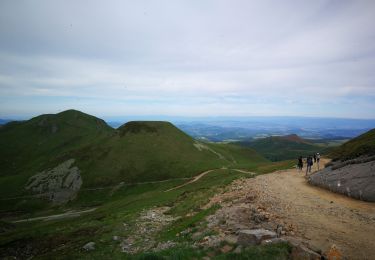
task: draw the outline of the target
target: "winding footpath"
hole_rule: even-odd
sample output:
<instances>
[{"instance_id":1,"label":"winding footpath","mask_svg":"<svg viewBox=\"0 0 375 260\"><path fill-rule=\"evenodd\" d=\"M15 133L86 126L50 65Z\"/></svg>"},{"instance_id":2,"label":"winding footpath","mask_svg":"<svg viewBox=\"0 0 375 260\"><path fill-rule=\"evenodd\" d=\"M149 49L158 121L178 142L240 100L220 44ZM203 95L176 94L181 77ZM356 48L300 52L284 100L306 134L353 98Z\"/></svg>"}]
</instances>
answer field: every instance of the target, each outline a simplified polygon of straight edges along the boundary
<instances>
[{"instance_id":1,"label":"winding footpath","mask_svg":"<svg viewBox=\"0 0 375 260\"><path fill-rule=\"evenodd\" d=\"M197 181L209 173L210 173L216 170L230 170L237 171L237 172L249 174L253 175L256 173L245 171L246 170L236 169L232 169L222 168L220 169L214 169L208 170L196 176L191 180L183 184L172 188L164 191L165 192L167 192L181 188L185 186L193 183Z\"/></svg>"},{"instance_id":2,"label":"winding footpath","mask_svg":"<svg viewBox=\"0 0 375 260\"><path fill-rule=\"evenodd\" d=\"M89 213L94 211L98 208L91 208L91 209L79 211L71 211L60 214L46 216L30 218L19 220L14 221L11 223L21 223L26 222L39 221L41 220L46 221L62 219L74 217L78 217L82 214Z\"/></svg>"}]
</instances>

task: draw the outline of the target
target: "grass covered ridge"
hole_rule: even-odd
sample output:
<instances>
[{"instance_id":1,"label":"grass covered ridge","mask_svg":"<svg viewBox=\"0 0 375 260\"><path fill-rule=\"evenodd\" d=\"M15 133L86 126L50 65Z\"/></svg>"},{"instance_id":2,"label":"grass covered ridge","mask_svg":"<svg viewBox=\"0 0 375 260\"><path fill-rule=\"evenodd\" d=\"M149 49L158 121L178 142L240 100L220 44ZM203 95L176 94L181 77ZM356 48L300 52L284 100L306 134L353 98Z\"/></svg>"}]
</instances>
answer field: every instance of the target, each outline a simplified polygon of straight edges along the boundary
<instances>
[{"instance_id":1,"label":"grass covered ridge","mask_svg":"<svg viewBox=\"0 0 375 260\"><path fill-rule=\"evenodd\" d=\"M326 148L309 142L301 138L296 135L291 135L287 136L275 136L257 139L252 141L246 142L240 142L239 144L243 146L252 148L258 152L259 154L272 161L281 161L285 160L296 159L300 156L307 156L319 152L321 153L326 150Z\"/></svg>"},{"instance_id":2,"label":"grass covered ridge","mask_svg":"<svg viewBox=\"0 0 375 260\"><path fill-rule=\"evenodd\" d=\"M349 141L334 149L329 153L329 157L333 158L335 160L342 160L353 159L359 156L364 155L375 155L375 129L373 129Z\"/></svg>"},{"instance_id":3,"label":"grass covered ridge","mask_svg":"<svg viewBox=\"0 0 375 260\"><path fill-rule=\"evenodd\" d=\"M5 197L12 197L29 195L24 188L29 178L39 172L50 169L71 158L75 158L75 164L80 170L83 181L83 188L95 188L116 185L121 182L132 183L164 180L172 178L191 177L207 170L229 166L235 164L246 164L250 166L254 166L267 161L251 149L240 148L233 145L214 145L199 143L170 123L166 122L128 122L116 130L111 128L102 120L75 110L70 110L57 114L39 116L27 121L10 123L0 129L0 165L2 169L0 176L0 196Z\"/></svg>"}]
</instances>

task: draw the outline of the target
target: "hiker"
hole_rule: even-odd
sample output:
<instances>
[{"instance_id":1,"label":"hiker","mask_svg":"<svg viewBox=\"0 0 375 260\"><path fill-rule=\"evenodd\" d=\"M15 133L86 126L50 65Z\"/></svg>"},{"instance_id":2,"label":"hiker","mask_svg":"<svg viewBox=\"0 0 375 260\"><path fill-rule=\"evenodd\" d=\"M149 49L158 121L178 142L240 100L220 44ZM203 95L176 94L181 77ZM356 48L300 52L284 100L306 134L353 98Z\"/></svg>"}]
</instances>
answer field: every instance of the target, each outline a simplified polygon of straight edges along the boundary
<instances>
[{"instance_id":1,"label":"hiker","mask_svg":"<svg viewBox=\"0 0 375 260\"><path fill-rule=\"evenodd\" d=\"M313 157L314 159L314 163L316 163L317 157L315 153L314 153Z\"/></svg>"},{"instance_id":2,"label":"hiker","mask_svg":"<svg viewBox=\"0 0 375 260\"><path fill-rule=\"evenodd\" d=\"M299 172L301 172L303 168L303 163L302 156L299 156L298 161L298 166Z\"/></svg>"},{"instance_id":3,"label":"hiker","mask_svg":"<svg viewBox=\"0 0 375 260\"><path fill-rule=\"evenodd\" d=\"M320 155L318 152L316 158L317 156L317 163L318 171L320 168L320 164L319 166L320 159Z\"/></svg>"},{"instance_id":4,"label":"hiker","mask_svg":"<svg viewBox=\"0 0 375 260\"><path fill-rule=\"evenodd\" d=\"M307 164L306 171L306 175L311 172L311 169L313 164L313 160L312 156L308 156L307 159L306 166Z\"/></svg>"}]
</instances>

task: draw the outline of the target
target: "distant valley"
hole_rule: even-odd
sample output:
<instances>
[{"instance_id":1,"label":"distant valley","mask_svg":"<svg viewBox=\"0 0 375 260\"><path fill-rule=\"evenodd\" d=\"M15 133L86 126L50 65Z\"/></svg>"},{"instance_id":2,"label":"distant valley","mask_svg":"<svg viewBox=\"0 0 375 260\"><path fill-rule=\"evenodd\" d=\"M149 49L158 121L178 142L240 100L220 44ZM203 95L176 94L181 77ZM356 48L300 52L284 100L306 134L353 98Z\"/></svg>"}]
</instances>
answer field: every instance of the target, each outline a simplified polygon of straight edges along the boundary
<instances>
[{"instance_id":1,"label":"distant valley","mask_svg":"<svg viewBox=\"0 0 375 260\"><path fill-rule=\"evenodd\" d=\"M353 138L375 127L375 120L342 119L328 118L272 117L261 117L257 118L237 119L216 120L181 122L175 124L184 131L195 138L218 142L227 141L242 141L248 139L261 138L271 136L282 136L292 134L296 134L305 139L336 140L341 140Z\"/></svg>"}]
</instances>

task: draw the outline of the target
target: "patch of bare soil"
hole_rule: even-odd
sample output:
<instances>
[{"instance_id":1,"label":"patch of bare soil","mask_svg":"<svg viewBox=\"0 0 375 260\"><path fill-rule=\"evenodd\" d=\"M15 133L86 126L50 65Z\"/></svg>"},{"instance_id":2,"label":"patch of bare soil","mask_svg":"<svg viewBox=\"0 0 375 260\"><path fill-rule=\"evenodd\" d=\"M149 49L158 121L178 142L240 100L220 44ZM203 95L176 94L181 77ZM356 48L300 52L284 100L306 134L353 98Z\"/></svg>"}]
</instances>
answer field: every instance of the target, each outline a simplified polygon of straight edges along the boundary
<instances>
[{"instance_id":1,"label":"patch of bare soil","mask_svg":"<svg viewBox=\"0 0 375 260\"><path fill-rule=\"evenodd\" d=\"M170 207L155 207L150 209L142 211L139 216L132 225L127 224L129 223L124 223L124 228L130 236L128 236L122 239L121 246L123 252L131 253L131 254L148 251L152 249L156 251L174 246L174 242L168 241L164 243L159 243L156 241L156 237L159 232L169 224L178 219L170 215L166 214L170 209Z\"/></svg>"},{"instance_id":2,"label":"patch of bare soil","mask_svg":"<svg viewBox=\"0 0 375 260\"><path fill-rule=\"evenodd\" d=\"M305 177L305 173L295 169L291 169L259 176L255 178L237 180L224 191L214 196L207 207L214 204L219 204L223 207L208 218L209 228L218 232L220 236L230 239L239 230L244 229L263 228L276 231L283 237L293 237L305 241L309 247L317 251L320 249L325 255L334 244L343 256L349 259L374 259L375 253L375 204L352 199L308 184Z\"/></svg>"}]
</instances>

